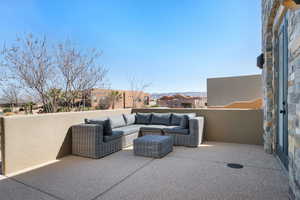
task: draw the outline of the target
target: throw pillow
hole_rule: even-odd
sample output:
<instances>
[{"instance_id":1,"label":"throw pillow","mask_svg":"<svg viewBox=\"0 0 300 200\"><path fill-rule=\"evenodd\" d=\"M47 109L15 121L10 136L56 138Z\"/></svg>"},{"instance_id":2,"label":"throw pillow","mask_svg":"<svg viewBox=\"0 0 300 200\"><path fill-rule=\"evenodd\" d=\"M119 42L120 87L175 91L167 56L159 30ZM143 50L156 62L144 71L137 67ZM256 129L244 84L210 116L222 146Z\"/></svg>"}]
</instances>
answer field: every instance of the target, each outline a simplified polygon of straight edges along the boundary
<instances>
[{"instance_id":1,"label":"throw pillow","mask_svg":"<svg viewBox=\"0 0 300 200\"><path fill-rule=\"evenodd\" d=\"M98 124L103 126L103 134L104 136L108 136L112 135L112 130L110 122L110 120L101 118L102 119L84 119L84 122L87 124Z\"/></svg>"}]
</instances>

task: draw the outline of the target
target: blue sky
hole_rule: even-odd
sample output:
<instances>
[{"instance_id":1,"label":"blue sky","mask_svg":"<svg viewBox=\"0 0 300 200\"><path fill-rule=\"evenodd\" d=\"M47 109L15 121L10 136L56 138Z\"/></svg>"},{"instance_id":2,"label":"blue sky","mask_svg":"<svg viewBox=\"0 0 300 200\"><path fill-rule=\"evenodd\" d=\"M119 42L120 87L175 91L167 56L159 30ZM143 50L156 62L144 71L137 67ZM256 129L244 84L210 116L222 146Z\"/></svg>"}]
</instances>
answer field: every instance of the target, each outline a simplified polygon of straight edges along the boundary
<instances>
[{"instance_id":1,"label":"blue sky","mask_svg":"<svg viewBox=\"0 0 300 200\"><path fill-rule=\"evenodd\" d=\"M96 48L104 52L100 61L102 65L109 69L108 78L113 89L129 89L129 79L132 77L152 83L148 90L150 92L199 91L206 91L206 79L212 77L258 74L260 70L256 67L256 57L260 52L261 37L260 26L260 0L151 0L93 0L53 0L49 1L33 0L3 0L0 5L1 29L0 34L1 42L10 42L14 40L17 34L30 33L37 35L46 35L48 39L54 42L70 39L79 46L85 48Z\"/></svg>"}]
</instances>

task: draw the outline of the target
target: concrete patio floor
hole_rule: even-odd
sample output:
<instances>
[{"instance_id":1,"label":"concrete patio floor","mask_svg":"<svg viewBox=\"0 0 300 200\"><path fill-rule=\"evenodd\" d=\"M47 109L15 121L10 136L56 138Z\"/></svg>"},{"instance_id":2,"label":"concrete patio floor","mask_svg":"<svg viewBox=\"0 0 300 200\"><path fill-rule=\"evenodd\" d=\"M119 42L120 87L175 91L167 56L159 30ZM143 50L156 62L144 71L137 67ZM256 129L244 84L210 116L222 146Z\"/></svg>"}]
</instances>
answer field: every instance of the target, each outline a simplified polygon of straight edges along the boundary
<instances>
[{"instance_id":1,"label":"concrete patio floor","mask_svg":"<svg viewBox=\"0 0 300 200\"><path fill-rule=\"evenodd\" d=\"M12 177L0 176L0 200L33 200L37 199L50 200L115 200L119 199L130 200L139 200L143 199L160 200L170 199L174 200L227 199L288 199L288 179L277 160L271 155L266 154L261 146L208 142L197 148L175 147L174 151L162 159L154 159L134 156L131 148L116 153L102 159L95 160L73 156L68 156L57 162L41 168ZM244 169L231 169L225 165L230 162L244 164Z\"/></svg>"}]
</instances>

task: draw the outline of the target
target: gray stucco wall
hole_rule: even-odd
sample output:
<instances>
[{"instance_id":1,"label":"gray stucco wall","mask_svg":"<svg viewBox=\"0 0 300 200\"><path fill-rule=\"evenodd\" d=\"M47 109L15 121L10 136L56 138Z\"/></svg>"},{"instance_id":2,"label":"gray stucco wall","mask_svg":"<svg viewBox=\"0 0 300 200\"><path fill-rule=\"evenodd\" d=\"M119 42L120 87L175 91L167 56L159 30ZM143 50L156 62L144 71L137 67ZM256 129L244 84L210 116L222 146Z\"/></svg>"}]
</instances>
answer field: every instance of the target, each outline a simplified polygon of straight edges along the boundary
<instances>
[{"instance_id":1,"label":"gray stucco wall","mask_svg":"<svg viewBox=\"0 0 300 200\"><path fill-rule=\"evenodd\" d=\"M207 90L208 106L223 106L238 101L249 101L257 99L262 97L262 84L261 75L251 75L247 76L226 77L222 78L211 78L207 79Z\"/></svg>"}]
</instances>

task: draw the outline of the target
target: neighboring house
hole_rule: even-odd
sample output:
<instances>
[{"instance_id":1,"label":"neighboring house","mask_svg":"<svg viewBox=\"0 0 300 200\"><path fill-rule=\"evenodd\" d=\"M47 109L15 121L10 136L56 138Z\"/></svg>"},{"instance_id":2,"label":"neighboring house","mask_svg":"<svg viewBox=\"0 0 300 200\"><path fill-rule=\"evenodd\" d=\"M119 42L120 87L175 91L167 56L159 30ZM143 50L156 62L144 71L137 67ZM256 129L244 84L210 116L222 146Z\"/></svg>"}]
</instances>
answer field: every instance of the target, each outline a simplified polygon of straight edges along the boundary
<instances>
[{"instance_id":1,"label":"neighboring house","mask_svg":"<svg viewBox=\"0 0 300 200\"><path fill-rule=\"evenodd\" d=\"M207 99L206 97L196 97L186 96L179 94L177 94L173 96L164 96L158 99L157 101L157 105L161 107L178 108L197 108L204 107L206 103Z\"/></svg>"},{"instance_id":2,"label":"neighboring house","mask_svg":"<svg viewBox=\"0 0 300 200\"><path fill-rule=\"evenodd\" d=\"M207 105L210 106L229 106L229 105L237 102L241 103L242 102L249 102L256 101L262 98L262 84L261 75L249 75L247 76L224 77L220 78L211 78L207 79Z\"/></svg>"},{"instance_id":3,"label":"neighboring house","mask_svg":"<svg viewBox=\"0 0 300 200\"><path fill-rule=\"evenodd\" d=\"M118 90L98 89L95 88L90 91L89 97L88 97L90 101L91 107L95 108L97 107L104 108L108 105L108 108L112 108L112 103L109 99L109 96L112 91L118 91L120 95L118 99L114 104L114 108L116 109L123 108L130 108L134 107L139 108L149 105L150 99L150 95L141 91L134 91Z\"/></svg>"},{"instance_id":4,"label":"neighboring house","mask_svg":"<svg viewBox=\"0 0 300 200\"><path fill-rule=\"evenodd\" d=\"M262 70L263 79L264 113L264 147L267 152L272 153L278 156L289 175L289 183L290 199L300 199L300 178L299 174L300 170L300 106L300 11L299 6L300 2L295 0L262 0L262 55L258 57L258 65Z\"/></svg>"}]
</instances>

